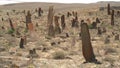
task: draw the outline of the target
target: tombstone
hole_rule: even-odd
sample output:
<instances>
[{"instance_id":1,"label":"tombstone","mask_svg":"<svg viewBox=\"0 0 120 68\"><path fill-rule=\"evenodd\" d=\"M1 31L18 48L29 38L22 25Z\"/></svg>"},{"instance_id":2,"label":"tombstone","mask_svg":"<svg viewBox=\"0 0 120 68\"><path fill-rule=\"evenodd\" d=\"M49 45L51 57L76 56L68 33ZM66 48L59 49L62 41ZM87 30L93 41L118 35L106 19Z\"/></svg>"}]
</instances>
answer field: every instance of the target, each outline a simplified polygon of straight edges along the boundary
<instances>
[{"instance_id":1,"label":"tombstone","mask_svg":"<svg viewBox=\"0 0 120 68\"><path fill-rule=\"evenodd\" d=\"M51 46L53 46L57 44L55 42L51 42ZM43 48L43 50L44 50L44 49Z\"/></svg>"},{"instance_id":2,"label":"tombstone","mask_svg":"<svg viewBox=\"0 0 120 68\"><path fill-rule=\"evenodd\" d=\"M24 9L22 13L25 14L26 12Z\"/></svg>"},{"instance_id":3,"label":"tombstone","mask_svg":"<svg viewBox=\"0 0 120 68\"><path fill-rule=\"evenodd\" d=\"M96 19L96 23L100 23L100 21L97 17Z\"/></svg>"},{"instance_id":4,"label":"tombstone","mask_svg":"<svg viewBox=\"0 0 120 68\"><path fill-rule=\"evenodd\" d=\"M106 28L104 26L103 29L102 33L106 33Z\"/></svg>"},{"instance_id":5,"label":"tombstone","mask_svg":"<svg viewBox=\"0 0 120 68\"><path fill-rule=\"evenodd\" d=\"M107 36L105 39L105 42L103 43L108 44L110 43L110 36Z\"/></svg>"},{"instance_id":6,"label":"tombstone","mask_svg":"<svg viewBox=\"0 0 120 68\"><path fill-rule=\"evenodd\" d=\"M69 35L70 34L66 33L66 37L69 37Z\"/></svg>"},{"instance_id":7,"label":"tombstone","mask_svg":"<svg viewBox=\"0 0 120 68\"><path fill-rule=\"evenodd\" d=\"M84 22L84 20L81 20L80 27Z\"/></svg>"},{"instance_id":8,"label":"tombstone","mask_svg":"<svg viewBox=\"0 0 120 68\"><path fill-rule=\"evenodd\" d=\"M25 36L23 36L24 41L24 45L28 44L27 43L27 37Z\"/></svg>"},{"instance_id":9,"label":"tombstone","mask_svg":"<svg viewBox=\"0 0 120 68\"><path fill-rule=\"evenodd\" d=\"M108 15L112 14L110 12L110 4L108 4L107 7L107 11Z\"/></svg>"},{"instance_id":10,"label":"tombstone","mask_svg":"<svg viewBox=\"0 0 120 68\"><path fill-rule=\"evenodd\" d=\"M93 29L96 29L97 28L97 24L98 23L94 22L91 24Z\"/></svg>"},{"instance_id":11,"label":"tombstone","mask_svg":"<svg viewBox=\"0 0 120 68\"><path fill-rule=\"evenodd\" d=\"M75 16L75 20L78 21L78 16Z\"/></svg>"},{"instance_id":12,"label":"tombstone","mask_svg":"<svg viewBox=\"0 0 120 68\"><path fill-rule=\"evenodd\" d=\"M38 16L40 17L41 16L43 12L41 8L39 8L38 11Z\"/></svg>"},{"instance_id":13,"label":"tombstone","mask_svg":"<svg viewBox=\"0 0 120 68\"><path fill-rule=\"evenodd\" d=\"M114 26L114 10L112 10L111 19L111 25Z\"/></svg>"},{"instance_id":14,"label":"tombstone","mask_svg":"<svg viewBox=\"0 0 120 68\"><path fill-rule=\"evenodd\" d=\"M87 23L81 22L82 23L81 26L81 33L82 47L82 52L84 57L87 63L88 62L95 62L96 64L97 60L98 59L96 59L94 54L93 49L91 42L89 30Z\"/></svg>"},{"instance_id":15,"label":"tombstone","mask_svg":"<svg viewBox=\"0 0 120 68\"><path fill-rule=\"evenodd\" d=\"M27 29L29 29L28 26L29 23L32 23L31 19L31 15L30 11L27 12L26 21L26 25Z\"/></svg>"},{"instance_id":16,"label":"tombstone","mask_svg":"<svg viewBox=\"0 0 120 68\"><path fill-rule=\"evenodd\" d=\"M48 33L49 36L54 37L55 35L55 31L53 25L50 25L48 29L49 30Z\"/></svg>"},{"instance_id":17,"label":"tombstone","mask_svg":"<svg viewBox=\"0 0 120 68\"><path fill-rule=\"evenodd\" d=\"M72 15L75 16L75 12L73 11L72 10Z\"/></svg>"},{"instance_id":18,"label":"tombstone","mask_svg":"<svg viewBox=\"0 0 120 68\"><path fill-rule=\"evenodd\" d=\"M119 18L120 15L120 11L117 11L117 15Z\"/></svg>"},{"instance_id":19,"label":"tombstone","mask_svg":"<svg viewBox=\"0 0 120 68\"><path fill-rule=\"evenodd\" d=\"M7 12L8 17L9 16L9 12Z\"/></svg>"},{"instance_id":20,"label":"tombstone","mask_svg":"<svg viewBox=\"0 0 120 68\"><path fill-rule=\"evenodd\" d=\"M12 20L9 18L9 20L10 26L13 31L15 30L13 24Z\"/></svg>"},{"instance_id":21,"label":"tombstone","mask_svg":"<svg viewBox=\"0 0 120 68\"><path fill-rule=\"evenodd\" d=\"M78 15L77 11L76 13L75 11L75 17L79 16Z\"/></svg>"},{"instance_id":22,"label":"tombstone","mask_svg":"<svg viewBox=\"0 0 120 68\"><path fill-rule=\"evenodd\" d=\"M49 7L48 20L48 35L52 37L56 36L55 35L55 31L53 25L53 19L54 13L53 6L51 6Z\"/></svg>"},{"instance_id":23,"label":"tombstone","mask_svg":"<svg viewBox=\"0 0 120 68\"><path fill-rule=\"evenodd\" d=\"M37 28L39 26L37 22L36 25Z\"/></svg>"},{"instance_id":24,"label":"tombstone","mask_svg":"<svg viewBox=\"0 0 120 68\"><path fill-rule=\"evenodd\" d=\"M65 22L65 16L63 14L61 17L61 24L62 30L64 30L66 25Z\"/></svg>"},{"instance_id":25,"label":"tombstone","mask_svg":"<svg viewBox=\"0 0 120 68\"><path fill-rule=\"evenodd\" d=\"M34 28L33 23L28 23L27 26L28 24L28 28L30 31L34 31Z\"/></svg>"},{"instance_id":26,"label":"tombstone","mask_svg":"<svg viewBox=\"0 0 120 68\"><path fill-rule=\"evenodd\" d=\"M100 27L98 27L98 33L96 34L101 35L102 33L102 31Z\"/></svg>"},{"instance_id":27,"label":"tombstone","mask_svg":"<svg viewBox=\"0 0 120 68\"><path fill-rule=\"evenodd\" d=\"M67 12L67 17L70 17L71 15L71 13L69 12Z\"/></svg>"},{"instance_id":28,"label":"tombstone","mask_svg":"<svg viewBox=\"0 0 120 68\"><path fill-rule=\"evenodd\" d=\"M60 34L61 32L61 31L58 21L59 17L57 16L55 16L54 19L55 23L54 21L55 25L55 34Z\"/></svg>"},{"instance_id":29,"label":"tombstone","mask_svg":"<svg viewBox=\"0 0 120 68\"><path fill-rule=\"evenodd\" d=\"M115 36L115 40L119 40L119 34L118 34L116 35Z\"/></svg>"},{"instance_id":30,"label":"tombstone","mask_svg":"<svg viewBox=\"0 0 120 68\"><path fill-rule=\"evenodd\" d=\"M34 54L33 50L29 50L29 53L30 55Z\"/></svg>"},{"instance_id":31,"label":"tombstone","mask_svg":"<svg viewBox=\"0 0 120 68\"><path fill-rule=\"evenodd\" d=\"M3 26L0 28L5 29L5 27Z\"/></svg>"},{"instance_id":32,"label":"tombstone","mask_svg":"<svg viewBox=\"0 0 120 68\"><path fill-rule=\"evenodd\" d=\"M79 38L81 41L81 31L79 34Z\"/></svg>"},{"instance_id":33,"label":"tombstone","mask_svg":"<svg viewBox=\"0 0 120 68\"><path fill-rule=\"evenodd\" d=\"M74 19L70 22L72 22L72 27L75 27L75 19Z\"/></svg>"},{"instance_id":34,"label":"tombstone","mask_svg":"<svg viewBox=\"0 0 120 68\"><path fill-rule=\"evenodd\" d=\"M72 22L72 27L78 27L78 23L80 23L75 19L74 19L70 22Z\"/></svg>"},{"instance_id":35,"label":"tombstone","mask_svg":"<svg viewBox=\"0 0 120 68\"><path fill-rule=\"evenodd\" d=\"M24 38L21 38L19 46L21 47L19 48L24 48L24 40L25 42Z\"/></svg>"},{"instance_id":36,"label":"tombstone","mask_svg":"<svg viewBox=\"0 0 120 68\"><path fill-rule=\"evenodd\" d=\"M1 18L2 21L4 21L4 18Z\"/></svg>"},{"instance_id":37,"label":"tombstone","mask_svg":"<svg viewBox=\"0 0 120 68\"><path fill-rule=\"evenodd\" d=\"M47 52L47 48L45 46L42 50L42 52ZM51 44L54 45L56 44Z\"/></svg>"},{"instance_id":38,"label":"tombstone","mask_svg":"<svg viewBox=\"0 0 120 68\"><path fill-rule=\"evenodd\" d=\"M36 50L37 49L33 48L33 54L36 54Z\"/></svg>"},{"instance_id":39,"label":"tombstone","mask_svg":"<svg viewBox=\"0 0 120 68\"><path fill-rule=\"evenodd\" d=\"M105 8L104 7L100 7L99 10L100 11L104 11Z\"/></svg>"},{"instance_id":40,"label":"tombstone","mask_svg":"<svg viewBox=\"0 0 120 68\"><path fill-rule=\"evenodd\" d=\"M29 56L28 54L29 59L30 57L34 58L38 58L40 56L36 53L36 49L34 48L31 50L29 50Z\"/></svg>"},{"instance_id":41,"label":"tombstone","mask_svg":"<svg viewBox=\"0 0 120 68\"><path fill-rule=\"evenodd\" d=\"M16 29L16 35L20 35L19 29Z\"/></svg>"}]
</instances>

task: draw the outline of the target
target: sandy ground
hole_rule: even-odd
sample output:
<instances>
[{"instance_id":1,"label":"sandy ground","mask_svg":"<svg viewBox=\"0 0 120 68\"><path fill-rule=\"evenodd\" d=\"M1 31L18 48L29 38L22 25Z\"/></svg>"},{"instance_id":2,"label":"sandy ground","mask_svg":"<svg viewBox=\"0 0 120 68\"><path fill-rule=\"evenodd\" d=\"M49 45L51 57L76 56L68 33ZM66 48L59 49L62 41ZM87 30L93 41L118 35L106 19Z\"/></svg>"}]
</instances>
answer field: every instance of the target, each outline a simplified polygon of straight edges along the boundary
<instances>
[{"instance_id":1,"label":"sandy ground","mask_svg":"<svg viewBox=\"0 0 120 68\"><path fill-rule=\"evenodd\" d=\"M111 18L110 15L107 15L107 10L100 11L99 8L101 6L105 6L106 8L107 3L105 2L106 3L98 2L100 3L88 4L57 4L51 3L53 4L39 3L25 3L9 5L0 6L0 19L1 17L0 24L0 68L49 68L120 68L120 40L115 40L115 35L111 34L114 33L120 34L120 16L115 15L115 26L111 26L110 21ZM93 48L96 58L102 64L89 63L85 63L84 65L85 60L82 54L82 48L81 37L79 37L80 29L80 21L84 19L85 23L88 18L91 20L91 24L95 20L97 16L99 18L101 23L100 23L96 26L99 27L106 28L107 32L100 35L97 34L97 29L89 29L91 37L91 40ZM50 5L54 5L55 15L56 15L60 16L64 14L65 16L66 29L60 34L57 34L54 38L48 37L47 32L48 31L47 26L47 21L48 9ZM24 23L25 21L25 14L21 12L24 10L30 10L32 14L32 22L34 25L35 32L25 32L26 24ZM73 16L67 17L67 12L69 11L70 12L74 11L78 12L79 27L77 28L72 28L71 25L71 21L74 17ZM20 35L17 35L16 32L12 35L8 33L10 29L8 18L11 18L14 25L15 29L19 31ZM20 37L24 35L28 36L27 37L27 44L26 44L24 49L19 48L20 38ZM36 55L32 58L28 58L29 54L29 50L33 49L34 47L36 50L37 58ZM44 12L41 17L38 17L38 15L35 11L36 7L37 9L38 7L42 8ZM120 6L120 2L111 2L112 7L113 6ZM110 42L106 44L105 40L108 35L110 36ZM56 55L64 57L62 58L64 59L55 59ZM69 33L69 38L68 36L67 38L65 33ZM9 16L6 15L7 12L9 12ZM36 23L38 23L38 27L36 27ZM54 46L50 44L55 43ZM118 9L114 11L116 12ZM4 19L2 22L2 18ZM15 10L15 12L12 11ZM4 27L4 29L1 28ZM60 19L59 22L60 24Z\"/></svg>"}]
</instances>

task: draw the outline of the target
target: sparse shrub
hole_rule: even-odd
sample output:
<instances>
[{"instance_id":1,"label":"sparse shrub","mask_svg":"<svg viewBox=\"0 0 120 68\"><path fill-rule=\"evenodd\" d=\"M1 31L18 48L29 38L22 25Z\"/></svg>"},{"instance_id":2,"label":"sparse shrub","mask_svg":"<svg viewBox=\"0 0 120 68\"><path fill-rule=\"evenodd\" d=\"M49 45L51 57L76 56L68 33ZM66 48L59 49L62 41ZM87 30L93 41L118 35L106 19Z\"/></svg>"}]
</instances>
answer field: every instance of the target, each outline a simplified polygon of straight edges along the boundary
<instances>
[{"instance_id":1,"label":"sparse shrub","mask_svg":"<svg viewBox=\"0 0 120 68\"><path fill-rule=\"evenodd\" d=\"M111 48L107 48L106 51L106 53L116 53L117 51L115 49Z\"/></svg>"},{"instance_id":2,"label":"sparse shrub","mask_svg":"<svg viewBox=\"0 0 120 68\"><path fill-rule=\"evenodd\" d=\"M88 28L91 29L92 29L92 25L88 25Z\"/></svg>"},{"instance_id":3,"label":"sparse shrub","mask_svg":"<svg viewBox=\"0 0 120 68\"><path fill-rule=\"evenodd\" d=\"M91 29L94 27L90 24L89 26L88 24L88 28Z\"/></svg>"},{"instance_id":4,"label":"sparse shrub","mask_svg":"<svg viewBox=\"0 0 120 68\"><path fill-rule=\"evenodd\" d=\"M13 64L9 67L12 68L19 68L19 66L15 64Z\"/></svg>"},{"instance_id":5,"label":"sparse shrub","mask_svg":"<svg viewBox=\"0 0 120 68\"><path fill-rule=\"evenodd\" d=\"M28 68L35 68L34 64L30 63L32 64L29 64Z\"/></svg>"},{"instance_id":6,"label":"sparse shrub","mask_svg":"<svg viewBox=\"0 0 120 68\"><path fill-rule=\"evenodd\" d=\"M15 31L11 29L9 29L8 32L8 34L13 34Z\"/></svg>"},{"instance_id":7,"label":"sparse shrub","mask_svg":"<svg viewBox=\"0 0 120 68\"><path fill-rule=\"evenodd\" d=\"M27 27L24 31L24 33L27 33L28 32Z\"/></svg>"},{"instance_id":8,"label":"sparse shrub","mask_svg":"<svg viewBox=\"0 0 120 68\"><path fill-rule=\"evenodd\" d=\"M112 63L115 61L112 57L106 57L102 60Z\"/></svg>"},{"instance_id":9,"label":"sparse shrub","mask_svg":"<svg viewBox=\"0 0 120 68\"><path fill-rule=\"evenodd\" d=\"M15 9L11 10L15 13L16 10Z\"/></svg>"},{"instance_id":10,"label":"sparse shrub","mask_svg":"<svg viewBox=\"0 0 120 68\"><path fill-rule=\"evenodd\" d=\"M58 51L54 53L53 54L53 58L56 59L64 59L65 57L65 53L62 51Z\"/></svg>"},{"instance_id":11,"label":"sparse shrub","mask_svg":"<svg viewBox=\"0 0 120 68\"><path fill-rule=\"evenodd\" d=\"M109 29L113 29L113 27L112 26L108 26Z\"/></svg>"}]
</instances>

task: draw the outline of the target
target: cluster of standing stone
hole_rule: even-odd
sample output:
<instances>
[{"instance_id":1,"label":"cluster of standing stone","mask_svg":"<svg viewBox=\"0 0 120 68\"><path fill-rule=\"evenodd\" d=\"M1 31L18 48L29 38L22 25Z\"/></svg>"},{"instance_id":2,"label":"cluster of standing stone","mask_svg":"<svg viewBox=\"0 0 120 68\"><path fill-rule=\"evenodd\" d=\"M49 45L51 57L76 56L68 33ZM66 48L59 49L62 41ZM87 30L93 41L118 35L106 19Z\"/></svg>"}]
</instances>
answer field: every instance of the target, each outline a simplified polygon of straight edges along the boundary
<instances>
[{"instance_id":1,"label":"cluster of standing stone","mask_svg":"<svg viewBox=\"0 0 120 68\"><path fill-rule=\"evenodd\" d=\"M55 37L55 35L60 34L61 34L64 29L65 31L66 26L65 15L63 15L59 16L55 15L54 7L52 6L49 7L49 8L47 20L47 26L48 34L46 35L53 37ZM95 53L94 55L93 48L91 42L90 34L89 32L89 28L88 24L83 21L85 20L81 20L81 25L80 23L81 31L80 35L82 42L82 52L84 57L87 63L88 62L95 62L96 64L97 60L95 57ZM94 20L96 21L91 22L93 23L89 25L92 25L92 29L97 29L97 33L98 35L102 35L102 33L106 33L106 28L97 27L97 24L101 23L100 19L98 17ZM25 15L26 20L25 22L26 24L26 29L30 31L34 31L34 27L32 21L31 15L32 17L32 15L30 11L28 11L26 17ZM70 16L74 16L74 17L71 22L71 26L72 28L75 27L79 27L78 13L73 11L72 13L68 12L67 13L67 17L69 18ZM113 26L115 25L114 21L115 11L113 8L111 12L110 4L108 4L107 9L107 14L110 15L111 15L111 25ZM22 36L20 40L19 47L21 48L25 48L26 42L27 41L26 36ZM29 50L29 53L32 57L33 55L38 56L36 53L36 50L35 48L31 50ZM37 10L38 9L34 10L38 13L38 17L41 17L43 12L44 11L40 8ZM10 28L14 31L15 29L11 19L9 17ZM105 39L105 43L108 44L106 43L110 43L110 36L107 36ZM119 40L119 34L116 34L115 36L115 40ZM118 16L120 13L118 10L117 12ZM66 33L66 36L69 37L68 33ZM7 11L7 15L9 16L10 15ZM36 28L37 27L40 25L36 24ZM25 14L25 10L22 12ZM4 21L3 17L2 20L3 21ZM86 20L90 21L89 19Z\"/></svg>"}]
</instances>

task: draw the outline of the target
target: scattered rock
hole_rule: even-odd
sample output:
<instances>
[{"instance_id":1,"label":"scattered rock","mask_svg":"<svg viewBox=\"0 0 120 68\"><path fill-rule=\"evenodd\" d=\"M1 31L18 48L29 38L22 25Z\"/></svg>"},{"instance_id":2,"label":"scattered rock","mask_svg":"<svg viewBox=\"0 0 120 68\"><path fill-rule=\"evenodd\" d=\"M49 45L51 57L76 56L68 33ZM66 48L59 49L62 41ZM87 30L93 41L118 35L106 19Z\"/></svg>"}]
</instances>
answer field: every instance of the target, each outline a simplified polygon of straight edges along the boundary
<instances>
[{"instance_id":1,"label":"scattered rock","mask_svg":"<svg viewBox=\"0 0 120 68\"><path fill-rule=\"evenodd\" d=\"M40 56L36 53L36 49L34 47L31 51L30 49L29 52L28 58L33 57L34 58L38 58Z\"/></svg>"},{"instance_id":2,"label":"scattered rock","mask_svg":"<svg viewBox=\"0 0 120 68\"><path fill-rule=\"evenodd\" d=\"M14 64L13 64L9 67L12 68L20 68L18 65Z\"/></svg>"},{"instance_id":3,"label":"scattered rock","mask_svg":"<svg viewBox=\"0 0 120 68\"><path fill-rule=\"evenodd\" d=\"M6 50L5 48L1 47L0 48L0 52L2 52Z\"/></svg>"},{"instance_id":4,"label":"scattered rock","mask_svg":"<svg viewBox=\"0 0 120 68\"><path fill-rule=\"evenodd\" d=\"M64 59L65 57L65 53L62 51L58 51L53 53L53 58L56 59Z\"/></svg>"},{"instance_id":5,"label":"scattered rock","mask_svg":"<svg viewBox=\"0 0 120 68\"><path fill-rule=\"evenodd\" d=\"M115 40L119 40L119 34L118 34L116 35L115 36Z\"/></svg>"},{"instance_id":6,"label":"scattered rock","mask_svg":"<svg viewBox=\"0 0 120 68\"><path fill-rule=\"evenodd\" d=\"M105 38L105 42L103 43L107 44L110 43L110 38L109 40L110 36L108 36Z\"/></svg>"}]
</instances>

